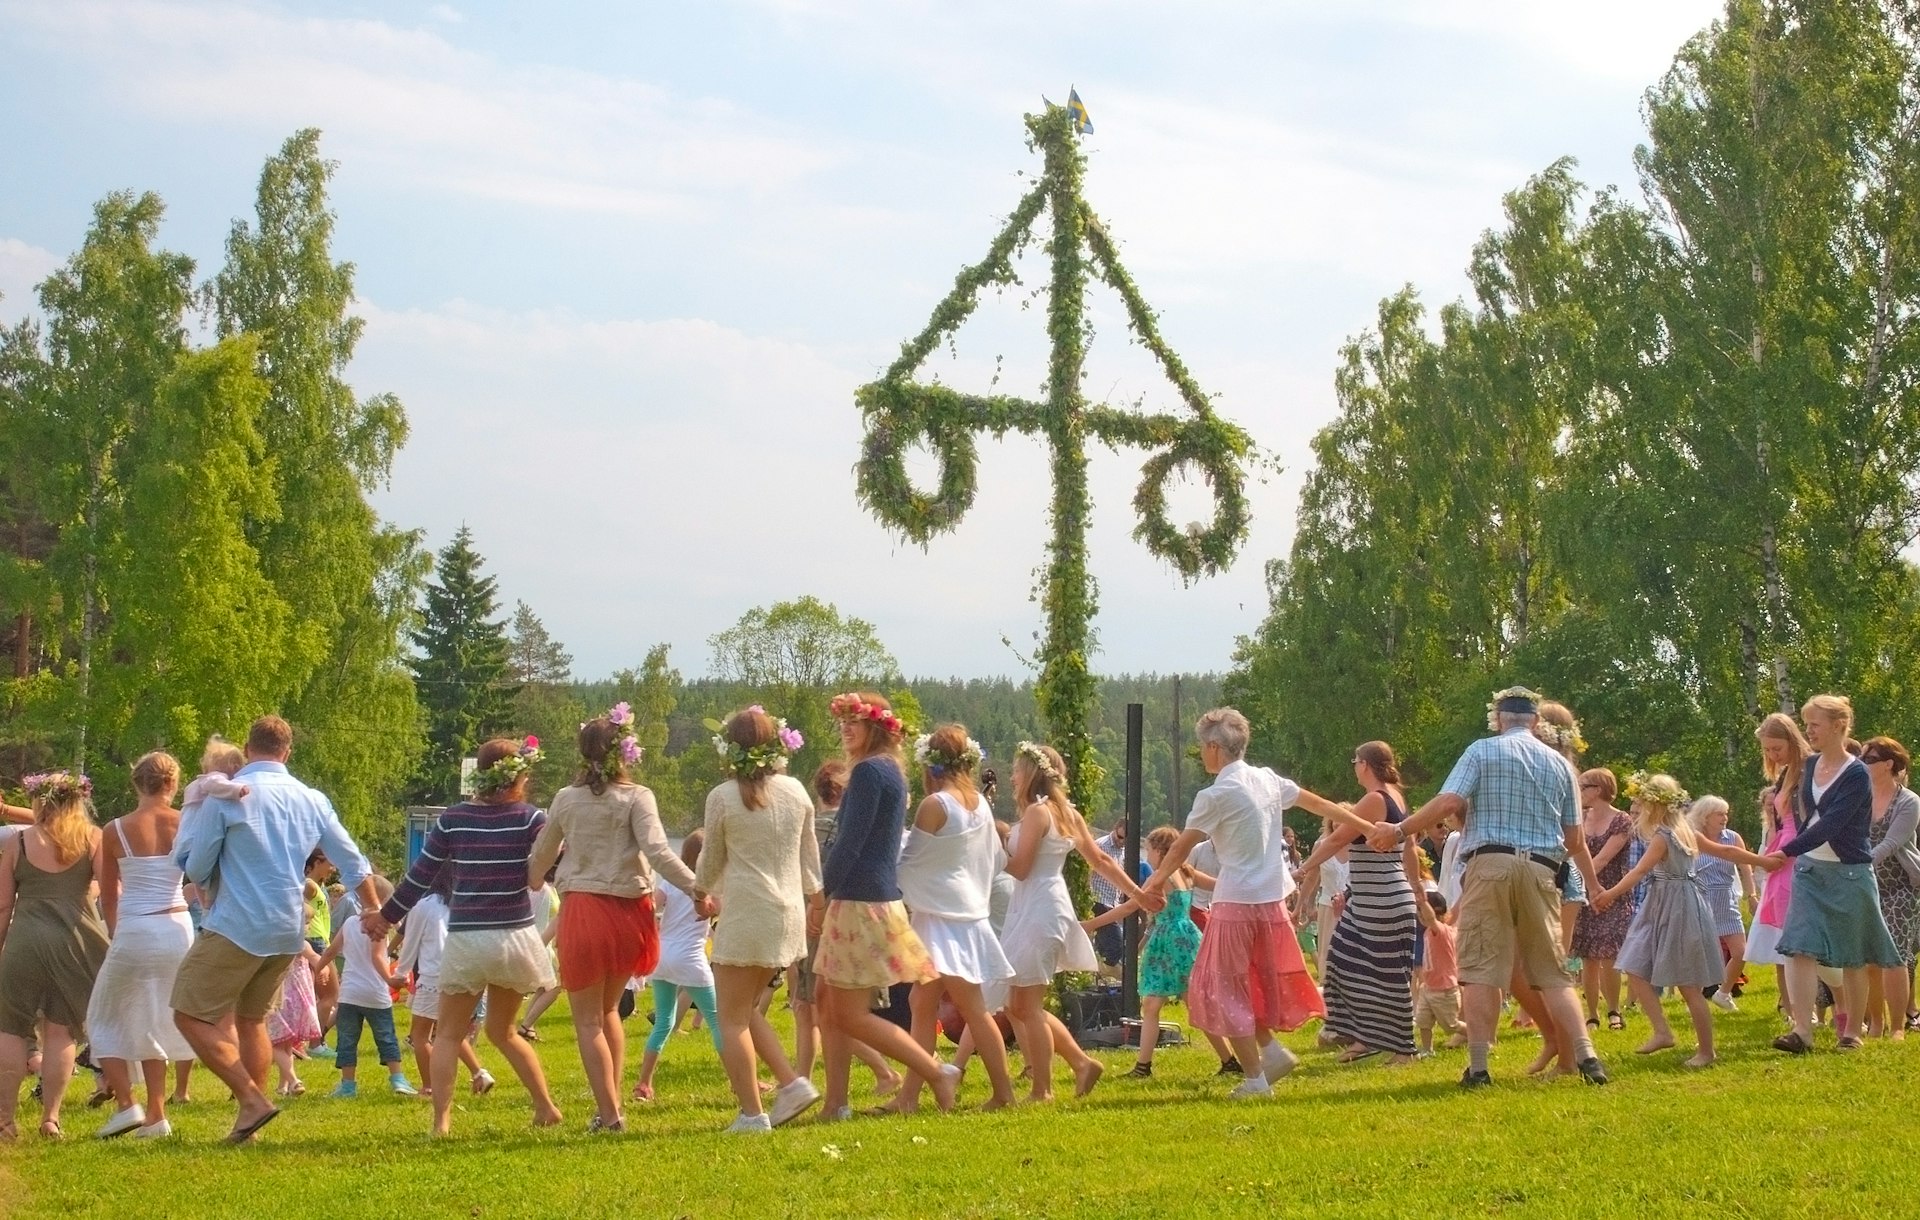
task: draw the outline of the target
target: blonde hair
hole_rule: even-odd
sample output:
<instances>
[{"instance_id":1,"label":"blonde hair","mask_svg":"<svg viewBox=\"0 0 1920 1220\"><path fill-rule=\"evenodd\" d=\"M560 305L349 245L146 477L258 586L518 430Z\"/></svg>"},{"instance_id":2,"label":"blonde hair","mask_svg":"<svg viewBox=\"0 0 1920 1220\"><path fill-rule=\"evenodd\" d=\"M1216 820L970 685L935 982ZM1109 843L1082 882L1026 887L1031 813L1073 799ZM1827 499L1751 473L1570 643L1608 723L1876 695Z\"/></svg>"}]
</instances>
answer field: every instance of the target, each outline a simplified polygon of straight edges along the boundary
<instances>
[{"instance_id":1,"label":"blonde hair","mask_svg":"<svg viewBox=\"0 0 1920 1220\"><path fill-rule=\"evenodd\" d=\"M971 808L980 793L970 756L968 760L958 764L941 767L937 772L928 767L925 787L928 792L944 791L951 793L962 806ZM932 750L948 758L959 758L966 754L971 742L966 725L951 723L939 726L929 735L928 744Z\"/></svg>"},{"instance_id":2,"label":"blonde hair","mask_svg":"<svg viewBox=\"0 0 1920 1220\"><path fill-rule=\"evenodd\" d=\"M1730 808L1728 802L1719 796L1710 794L1697 797L1685 813L1689 825L1695 832L1704 835L1708 818L1715 814L1730 815Z\"/></svg>"},{"instance_id":3,"label":"blonde hair","mask_svg":"<svg viewBox=\"0 0 1920 1220\"><path fill-rule=\"evenodd\" d=\"M395 888L393 882L383 875L376 873L371 876L372 883L378 902L382 905L391 898Z\"/></svg>"},{"instance_id":4,"label":"blonde hair","mask_svg":"<svg viewBox=\"0 0 1920 1220\"><path fill-rule=\"evenodd\" d=\"M131 772L131 782L137 793L143 796L157 796L178 784L180 773L179 763L174 757L163 751L154 751L142 756L134 765Z\"/></svg>"},{"instance_id":5,"label":"blonde hair","mask_svg":"<svg viewBox=\"0 0 1920 1220\"><path fill-rule=\"evenodd\" d=\"M1585 745L1578 732L1577 721L1571 709L1558 701L1546 700L1539 703L1533 728L1535 735L1571 762L1576 762L1580 751Z\"/></svg>"},{"instance_id":6,"label":"blonde hair","mask_svg":"<svg viewBox=\"0 0 1920 1220\"><path fill-rule=\"evenodd\" d=\"M1850 730L1853 724L1853 711L1850 701L1846 696L1822 693L1811 697L1802 705L1801 714L1803 718L1816 713L1827 719L1838 722L1844 730Z\"/></svg>"},{"instance_id":7,"label":"blonde hair","mask_svg":"<svg viewBox=\"0 0 1920 1220\"><path fill-rule=\"evenodd\" d=\"M1697 840L1693 829L1677 803L1672 805L1665 804L1644 795L1632 799L1636 831L1644 841L1651 843L1660 829L1667 829L1681 849L1690 856L1697 853Z\"/></svg>"},{"instance_id":8,"label":"blonde hair","mask_svg":"<svg viewBox=\"0 0 1920 1220\"><path fill-rule=\"evenodd\" d=\"M1038 745L1036 749L1044 756L1056 779L1043 772L1037 763L1023 751L1016 754L1014 768L1016 799L1022 811L1034 803L1044 802L1050 807L1051 821L1055 833L1071 838L1084 824L1084 819L1071 803L1067 791L1065 762L1052 746Z\"/></svg>"},{"instance_id":9,"label":"blonde hair","mask_svg":"<svg viewBox=\"0 0 1920 1220\"><path fill-rule=\"evenodd\" d=\"M200 773L220 772L230 776L245 765L245 758L241 749L217 734L209 738L200 761Z\"/></svg>"},{"instance_id":10,"label":"blonde hair","mask_svg":"<svg viewBox=\"0 0 1920 1220\"><path fill-rule=\"evenodd\" d=\"M43 797L35 801L33 808L36 827L53 848L57 859L64 868L92 850L95 825L91 803L86 796L76 792L62 797Z\"/></svg>"}]
</instances>

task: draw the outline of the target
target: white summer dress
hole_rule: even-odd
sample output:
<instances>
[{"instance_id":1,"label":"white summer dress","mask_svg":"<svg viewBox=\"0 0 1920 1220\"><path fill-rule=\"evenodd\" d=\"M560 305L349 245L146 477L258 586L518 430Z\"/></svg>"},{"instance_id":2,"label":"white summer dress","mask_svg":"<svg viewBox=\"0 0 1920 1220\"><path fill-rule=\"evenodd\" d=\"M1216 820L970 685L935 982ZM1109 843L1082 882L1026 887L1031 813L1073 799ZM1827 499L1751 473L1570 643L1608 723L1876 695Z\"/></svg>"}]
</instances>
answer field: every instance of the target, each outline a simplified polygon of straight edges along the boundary
<instances>
[{"instance_id":1,"label":"white summer dress","mask_svg":"<svg viewBox=\"0 0 1920 1220\"><path fill-rule=\"evenodd\" d=\"M151 1060L192 1061L194 1052L176 1027L170 1001L175 975L195 936L183 893L182 874L169 853L153 856L132 855L119 819L110 824L124 853L118 861L122 887L115 930L90 998L86 1023L94 1056L136 1063Z\"/></svg>"},{"instance_id":2,"label":"white summer dress","mask_svg":"<svg viewBox=\"0 0 1920 1220\"><path fill-rule=\"evenodd\" d=\"M1000 942L1014 971L1010 985L1037 986L1050 984L1056 974L1067 971L1090 972L1098 968L1092 943L1077 919L1061 869L1074 843L1048 826L1027 878L1017 880ZM1017 855L1020 838L1029 825L1024 821L1015 828L1008 844L1010 853ZM1003 1006L1002 989L995 989L989 1007Z\"/></svg>"},{"instance_id":3,"label":"white summer dress","mask_svg":"<svg viewBox=\"0 0 1920 1220\"><path fill-rule=\"evenodd\" d=\"M992 881L1006 860L988 804L979 797L971 810L944 791L935 795L946 811L946 822L938 833L911 827L899 863L897 876L903 899L911 911L911 926L927 950L940 974L982 985L1003 982L1015 973L990 925Z\"/></svg>"}]
</instances>

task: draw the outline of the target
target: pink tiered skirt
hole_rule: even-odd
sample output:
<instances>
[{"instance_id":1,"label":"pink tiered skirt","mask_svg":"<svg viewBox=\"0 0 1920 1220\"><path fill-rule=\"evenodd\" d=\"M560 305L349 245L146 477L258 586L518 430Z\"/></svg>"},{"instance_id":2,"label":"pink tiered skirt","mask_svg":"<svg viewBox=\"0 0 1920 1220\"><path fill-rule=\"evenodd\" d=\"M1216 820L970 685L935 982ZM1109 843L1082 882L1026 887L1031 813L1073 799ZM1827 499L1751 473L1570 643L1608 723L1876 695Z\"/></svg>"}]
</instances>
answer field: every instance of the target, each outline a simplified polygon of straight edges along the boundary
<instances>
[{"instance_id":1,"label":"pink tiered skirt","mask_svg":"<svg viewBox=\"0 0 1920 1220\"><path fill-rule=\"evenodd\" d=\"M1259 1030L1291 1031L1326 1013L1322 997L1308 970L1284 902L1244 904L1216 902L1212 905L1192 976L1187 1003L1191 1024L1204 1031L1226 1037L1251 1037Z\"/></svg>"}]
</instances>

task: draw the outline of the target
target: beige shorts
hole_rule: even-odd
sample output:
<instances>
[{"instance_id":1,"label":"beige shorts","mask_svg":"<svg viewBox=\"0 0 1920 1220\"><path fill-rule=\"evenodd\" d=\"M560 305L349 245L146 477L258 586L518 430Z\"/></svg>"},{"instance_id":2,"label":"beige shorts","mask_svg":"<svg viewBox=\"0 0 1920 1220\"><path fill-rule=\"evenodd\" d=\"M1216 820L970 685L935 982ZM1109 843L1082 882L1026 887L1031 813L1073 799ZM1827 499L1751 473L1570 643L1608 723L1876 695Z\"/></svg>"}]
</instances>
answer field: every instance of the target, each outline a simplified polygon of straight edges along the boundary
<instances>
[{"instance_id":1,"label":"beige shorts","mask_svg":"<svg viewBox=\"0 0 1920 1220\"><path fill-rule=\"evenodd\" d=\"M526 996L555 986L555 974L551 957L537 930L530 926L513 929L459 929L448 932L437 983L442 994L480 994L490 987L502 987Z\"/></svg>"},{"instance_id":2,"label":"beige shorts","mask_svg":"<svg viewBox=\"0 0 1920 1220\"><path fill-rule=\"evenodd\" d=\"M1457 921L1460 983L1507 988L1516 967L1529 985L1542 991L1569 988L1574 983L1565 970L1561 953L1560 892L1552 870L1524 855L1486 854L1473 857L1466 865Z\"/></svg>"},{"instance_id":3,"label":"beige shorts","mask_svg":"<svg viewBox=\"0 0 1920 1220\"><path fill-rule=\"evenodd\" d=\"M220 934L202 930L180 963L171 993L170 1008L207 1023L217 1023L230 1013L243 1020L263 1020L276 1000L293 955L254 956Z\"/></svg>"},{"instance_id":4,"label":"beige shorts","mask_svg":"<svg viewBox=\"0 0 1920 1220\"><path fill-rule=\"evenodd\" d=\"M1465 1027L1461 1020L1461 995L1457 986L1440 992L1423 987L1416 994L1414 1012L1416 1033L1424 1034L1437 1027L1450 1033L1463 1031Z\"/></svg>"}]
</instances>

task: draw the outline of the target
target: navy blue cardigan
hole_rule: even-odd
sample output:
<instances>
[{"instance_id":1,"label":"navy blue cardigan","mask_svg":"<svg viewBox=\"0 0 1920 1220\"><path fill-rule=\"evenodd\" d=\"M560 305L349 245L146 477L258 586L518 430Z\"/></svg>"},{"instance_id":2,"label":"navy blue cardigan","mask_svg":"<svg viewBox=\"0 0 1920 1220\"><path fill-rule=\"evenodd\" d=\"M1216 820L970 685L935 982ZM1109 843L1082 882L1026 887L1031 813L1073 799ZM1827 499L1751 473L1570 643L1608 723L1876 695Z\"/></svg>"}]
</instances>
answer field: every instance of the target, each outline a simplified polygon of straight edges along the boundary
<instances>
[{"instance_id":1,"label":"navy blue cardigan","mask_svg":"<svg viewBox=\"0 0 1920 1220\"><path fill-rule=\"evenodd\" d=\"M1871 780L1866 766L1855 760L1846 765L1817 802L1813 793L1814 760L1809 759L1802 778L1801 805L1810 824L1779 850L1788 857L1797 857L1824 843L1829 845L1841 861L1850 864L1867 864L1871 862L1869 840L1872 800Z\"/></svg>"},{"instance_id":2,"label":"navy blue cardigan","mask_svg":"<svg viewBox=\"0 0 1920 1220\"><path fill-rule=\"evenodd\" d=\"M853 767L839 809L837 825L829 855L823 867L823 890L829 901L892 902L902 898L897 883L897 869L905 823L907 788L901 770L890 758L866 758Z\"/></svg>"}]
</instances>

